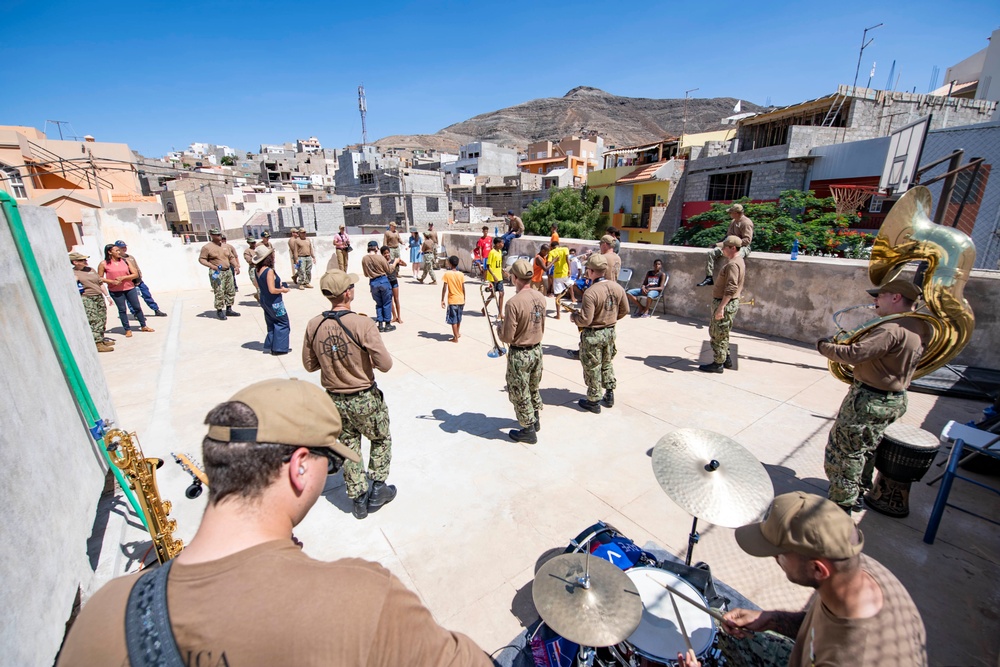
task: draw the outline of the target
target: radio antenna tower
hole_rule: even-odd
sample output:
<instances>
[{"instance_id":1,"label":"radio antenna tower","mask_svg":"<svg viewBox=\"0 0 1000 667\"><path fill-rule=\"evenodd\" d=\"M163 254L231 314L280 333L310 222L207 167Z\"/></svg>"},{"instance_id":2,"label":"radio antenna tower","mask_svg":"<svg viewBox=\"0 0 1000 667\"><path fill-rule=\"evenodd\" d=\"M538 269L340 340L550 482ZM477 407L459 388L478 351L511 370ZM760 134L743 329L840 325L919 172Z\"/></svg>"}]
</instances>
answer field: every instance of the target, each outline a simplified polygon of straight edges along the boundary
<instances>
[{"instance_id":1,"label":"radio antenna tower","mask_svg":"<svg viewBox=\"0 0 1000 667\"><path fill-rule=\"evenodd\" d=\"M362 131L362 147L366 146L367 142L366 115L367 110L365 92L363 84L358 86L358 91L359 109L361 117Z\"/></svg>"}]
</instances>

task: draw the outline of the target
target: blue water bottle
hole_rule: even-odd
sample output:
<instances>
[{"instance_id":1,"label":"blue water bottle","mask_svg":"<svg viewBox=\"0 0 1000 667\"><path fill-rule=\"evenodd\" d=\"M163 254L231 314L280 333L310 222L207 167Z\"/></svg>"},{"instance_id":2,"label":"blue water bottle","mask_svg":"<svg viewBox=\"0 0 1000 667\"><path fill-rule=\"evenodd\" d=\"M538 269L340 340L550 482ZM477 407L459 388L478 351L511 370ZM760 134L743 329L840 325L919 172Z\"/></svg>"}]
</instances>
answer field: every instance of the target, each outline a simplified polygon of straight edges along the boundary
<instances>
[{"instance_id":1,"label":"blue water bottle","mask_svg":"<svg viewBox=\"0 0 1000 667\"><path fill-rule=\"evenodd\" d=\"M799 252L799 242L797 238L793 240L791 255L791 260L797 260Z\"/></svg>"},{"instance_id":2,"label":"blue water bottle","mask_svg":"<svg viewBox=\"0 0 1000 667\"><path fill-rule=\"evenodd\" d=\"M217 269L212 273L212 278L215 280L219 280L221 276L221 273L222 267L220 264Z\"/></svg>"},{"instance_id":3,"label":"blue water bottle","mask_svg":"<svg viewBox=\"0 0 1000 667\"><path fill-rule=\"evenodd\" d=\"M494 238L499 236L499 232L498 227L499 226L495 225L494 230Z\"/></svg>"}]
</instances>

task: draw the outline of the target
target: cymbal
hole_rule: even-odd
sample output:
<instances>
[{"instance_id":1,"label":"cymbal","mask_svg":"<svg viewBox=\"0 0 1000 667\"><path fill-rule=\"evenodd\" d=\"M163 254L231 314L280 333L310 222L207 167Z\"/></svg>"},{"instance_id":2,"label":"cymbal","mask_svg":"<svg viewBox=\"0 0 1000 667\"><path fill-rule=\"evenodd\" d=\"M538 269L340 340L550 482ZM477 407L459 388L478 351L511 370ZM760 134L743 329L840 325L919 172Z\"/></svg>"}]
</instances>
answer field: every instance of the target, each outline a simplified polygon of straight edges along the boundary
<instances>
[{"instance_id":1,"label":"cymbal","mask_svg":"<svg viewBox=\"0 0 1000 667\"><path fill-rule=\"evenodd\" d=\"M672 500L695 517L723 527L737 527L761 519L774 497L773 486L765 468L752 453L728 437L710 431L697 429L680 429L662 437L653 449L652 464L654 475L662 488Z\"/></svg>"},{"instance_id":2,"label":"cymbal","mask_svg":"<svg viewBox=\"0 0 1000 667\"><path fill-rule=\"evenodd\" d=\"M582 646L601 647L617 644L632 634L639 625L642 615L642 603L636 586L622 570L605 560L584 553L558 555L546 562L536 574L532 587L532 596L536 609L545 623L561 636ZM589 557L589 588L585 588L580 581L586 570Z\"/></svg>"}]
</instances>

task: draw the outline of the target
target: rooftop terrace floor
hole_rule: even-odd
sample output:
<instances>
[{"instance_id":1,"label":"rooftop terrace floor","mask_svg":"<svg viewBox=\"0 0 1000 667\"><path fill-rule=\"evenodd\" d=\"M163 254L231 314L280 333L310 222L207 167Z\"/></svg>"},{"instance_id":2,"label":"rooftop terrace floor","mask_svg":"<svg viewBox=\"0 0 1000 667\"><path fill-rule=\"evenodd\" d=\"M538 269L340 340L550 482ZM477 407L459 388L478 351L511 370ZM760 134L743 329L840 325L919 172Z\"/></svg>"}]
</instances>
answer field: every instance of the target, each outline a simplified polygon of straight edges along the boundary
<instances>
[{"instance_id":1,"label":"rooftop terrace floor","mask_svg":"<svg viewBox=\"0 0 1000 667\"><path fill-rule=\"evenodd\" d=\"M390 481L400 489L396 500L360 522L353 518L340 474L331 478L323 497L295 532L309 555L325 561L353 555L380 562L416 591L442 625L471 635L489 653L501 648L538 617L531 602L531 582L540 556L561 547L598 520L607 521L640 545L652 541L683 557L692 518L669 499L653 477L649 452L662 435L683 427L709 429L733 438L762 460L778 493L799 489L825 495L827 484L821 463L827 434L847 387L829 374L824 359L807 345L735 331L738 370L716 375L696 371L709 356L707 323L665 315L619 322L616 405L598 415L582 412L575 402L585 394L580 364L565 353L578 345L577 329L567 318L545 321L542 431L536 446L514 443L505 432L518 426L504 390L505 360L487 357L491 344L477 284L467 283L468 304L460 342L453 345L440 303L440 286L418 285L407 277L400 279L404 323L384 337L394 368L376 377L389 405L394 443ZM100 355L123 429L137 432L145 453L169 462L157 473L161 496L172 501L179 537L189 541L198 525L207 494L193 501L183 497L190 478L172 462L170 452L186 452L199 458L206 412L251 382L281 376L319 383L319 376L305 372L299 356L306 321L329 306L318 289L289 292L285 300L291 319L293 353L279 357L261 354L265 325L245 273L238 278L237 319L216 320L210 289L154 294L170 317L150 319L157 332L122 339L120 327L109 331L119 341L115 353ZM921 541L937 488L914 483L909 518L897 521L869 511L859 516L867 553L886 565L907 587L924 617L932 665L996 665L1000 643L997 622L1000 605L1000 533L988 523L949 508L934 546ZM775 562L746 556L735 543L732 530L700 522L701 540L693 553L721 579L764 608L800 609L811 592L788 582ZM904 422L938 433L947 421L976 419L985 403L911 393ZM135 569L149 537L129 525L105 540L105 555L116 573ZM1000 504L994 495L961 482L953 487L952 500L996 518ZM375 313L364 279L360 280L354 310Z\"/></svg>"}]
</instances>

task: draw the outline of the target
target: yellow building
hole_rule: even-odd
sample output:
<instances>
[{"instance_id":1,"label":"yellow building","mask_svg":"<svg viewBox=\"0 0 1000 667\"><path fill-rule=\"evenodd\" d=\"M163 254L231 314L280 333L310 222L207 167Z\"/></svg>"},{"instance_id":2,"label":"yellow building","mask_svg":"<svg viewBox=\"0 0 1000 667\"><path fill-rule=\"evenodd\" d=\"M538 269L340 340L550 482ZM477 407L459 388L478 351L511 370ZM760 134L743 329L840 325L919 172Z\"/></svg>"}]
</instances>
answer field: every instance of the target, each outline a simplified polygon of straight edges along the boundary
<instances>
[{"instance_id":1,"label":"yellow building","mask_svg":"<svg viewBox=\"0 0 1000 667\"><path fill-rule=\"evenodd\" d=\"M655 231L666 210L671 192L671 179L678 173L674 158L678 143L675 139L650 144L610 150L604 153L605 168L588 175L588 188L597 195L609 225L622 231L624 240L634 242L663 243L663 233Z\"/></svg>"},{"instance_id":2,"label":"yellow building","mask_svg":"<svg viewBox=\"0 0 1000 667\"><path fill-rule=\"evenodd\" d=\"M67 249L82 243L82 211L87 209L110 208L141 208L144 214L163 223L162 208L157 197L143 196L133 155L127 144L98 142L88 136L82 141L52 140L36 128L19 126L0 126L0 186L20 203L51 208L57 212Z\"/></svg>"}]
</instances>

